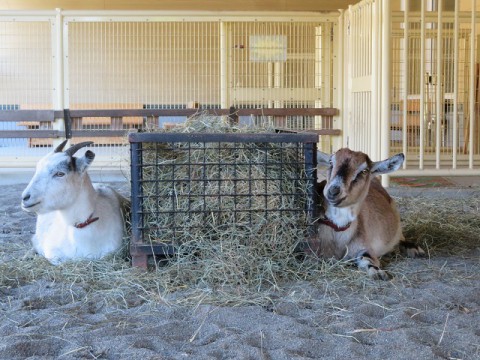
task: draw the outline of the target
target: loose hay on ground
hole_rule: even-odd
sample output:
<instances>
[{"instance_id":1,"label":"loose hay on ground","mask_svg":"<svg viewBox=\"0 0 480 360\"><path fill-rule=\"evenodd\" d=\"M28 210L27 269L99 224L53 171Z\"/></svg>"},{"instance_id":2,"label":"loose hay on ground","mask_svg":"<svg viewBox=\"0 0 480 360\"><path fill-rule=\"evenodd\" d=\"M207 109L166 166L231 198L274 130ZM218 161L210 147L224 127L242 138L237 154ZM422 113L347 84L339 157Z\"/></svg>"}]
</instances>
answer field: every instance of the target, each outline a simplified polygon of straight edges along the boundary
<instances>
[{"instance_id":1,"label":"loose hay on ground","mask_svg":"<svg viewBox=\"0 0 480 360\"><path fill-rule=\"evenodd\" d=\"M413 241L425 247L430 251L438 255L469 255L474 250L479 248L480 220L479 212L480 206L480 200L476 195L468 198L448 198L420 197L398 198L397 202L401 212L403 232L407 240Z\"/></svg>"},{"instance_id":2,"label":"loose hay on ground","mask_svg":"<svg viewBox=\"0 0 480 360\"><path fill-rule=\"evenodd\" d=\"M309 295L302 291L302 283L318 289L318 297L331 297L333 302L342 301L338 294L362 291L366 286L375 289L391 286L409 286L427 276L465 276L465 269L451 267L441 269L441 274L430 273L411 265L425 260L408 260L399 255L390 257L386 269L395 275L390 283L380 283L371 281L353 267L337 262L329 262L313 259L299 260L292 254L290 259L284 259L287 263L281 268L267 257L252 259L262 271L276 274L269 286L257 287L245 284L237 286L212 284L209 280L212 270L234 278L238 275L234 266L223 261L204 259L199 262L191 258L180 258L167 266L159 266L147 272L132 268L122 253L99 261L71 263L53 266L40 256L30 253L27 257L31 244L13 239L11 235L8 240L0 241L0 279L1 291L6 294L13 289L25 284L45 281L62 286L65 291L85 302L95 299L99 303L127 308L144 302L194 305L201 303L240 305L251 304L268 305L279 301L287 296L289 301L308 302ZM401 198L398 201L406 235L408 239L427 247L431 258L460 254L466 257L479 256L478 236L480 232L479 213L479 200L474 197L463 199ZM243 253L230 248L228 257L253 256L246 249Z\"/></svg>"},{"instance_id":3,"label":"loose hay on ground","mask_svg":"<svg viewBox=\"0 0 480 360\"><path fill-rule=\"evenodd\" d=\"M189 247L193 245L200 250L195 253L183 251L166 265L159 264L147 272L132 268L125 256L125 249L118 254L99 261L86 261L52 266L44 259L31 253L25 257L31 247L29 240L30 234L14 235L15 231L21 232L23 228L15 229L9 227L8 234L4 233L0 239L0 291L6 294L24 284L46 281L61 287L74 298L87 302L93 299L100 303L126 308L143 303L160 303L195 305L201 303L240 305L251 304L270 305L286 298L290 301L308 302L311 296L331 298L333 303L341 302L341 294L361 291L366 288L377 289L404 285L408 286L426 276L470 276L468 271L456 272L454 267L441 268L442 274L429 274L423 266L417 274L418 267L410 266L423 260L408 260L397 254L387 258L386 270L394 274L393 281L386 283L373 282L355 268L339 262L330 262L309 258L300 260L294 250L300 236L296 228L293 235L286 235L277 229L272 230L269 242L250 241L242 243L233 231L225 231L213 247L208 237L188 241L182 246ZM480 255L478 239L480 232L479 200L478 195L464 198L397 197L406 238L426 248L430 258L452 255L470 257ZM303 290L306 283L309 289L316 289L316 296ZM202 121L196 124L208 128L211 124Z\"/></svg>"}]
</instances>

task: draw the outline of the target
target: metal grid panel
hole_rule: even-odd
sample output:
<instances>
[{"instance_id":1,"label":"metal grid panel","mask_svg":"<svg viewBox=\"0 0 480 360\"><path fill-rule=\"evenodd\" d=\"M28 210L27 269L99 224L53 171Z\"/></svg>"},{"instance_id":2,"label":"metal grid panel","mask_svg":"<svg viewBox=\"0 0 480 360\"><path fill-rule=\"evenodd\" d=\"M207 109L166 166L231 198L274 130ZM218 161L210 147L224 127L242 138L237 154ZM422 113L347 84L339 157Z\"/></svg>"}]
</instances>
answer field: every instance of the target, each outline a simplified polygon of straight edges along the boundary
<instances>
[{"instance_id":1,"label":"metal grid panel","mask_svg":"<svg viewBox=\"0 0 480 360\"><path fill-rule=\"evenodd\" d=\"M478 112L479 74L476 63L478 26L471 26L478 21L471 3L456 1L457 10L443 6L440 11L429 2L423 2L420 13L412 13L407 10L396 14L392 35L392 101L391 152L402 150L407 153L406 169L472 169L478 162L480 132L478 124L479 118Z\"/></svg>"},{"instance_id":2,"label":"metal grid panel","mask_svg":"<svg viewBox=\"0 0 480 360\"><path fill-rule=\"evenodd\" d=\"M69 103L71 109L84 108L141 108L145 105L160 105L166 108L180 108L190 101L197 101L204 105L219 105L219 99L219 58L218 23L204 22L114 22L70 22L68 28L69 50Z\"/></svg>"},{"instance_id":3,"label":"metal grid panel","mask_svg":"<svg viewBox=\"0 0 480 360\"><path fill-rule=\"evenodd\" d=\"M26 22L10 21L0 21L0 110L10 110L53 109L53 99L52 36L52 21L30 21ZM42 146L52 140L38 139L16 138L14 139L0 139L0 156L12 159L30 156L38 156L39 151L34 148ZM0 130L51 129L51 124L47 122L34 123L20 122L0 122Z\"/></svg>"},{"instance_id":4,"label":"metal grid panel","mask_svg":"<svg viewBox=\"0 0 480 360\"><path fill-rule=\"evenodd\" d=\"M68 108L73 109L183 109L190 103L197 103L206 108L219 107L219 24L210 22L68 22ZM74 129L89 130L116 129L138 129L150 124L154 126L174 124L185 120L184 116L158 119L135 117L123 118L83 118L81 122L74 124ZM113 146L126 143L126 138L117 138L97 137L95 141L97 145L102 145L101 152L108 156L109 149L113 158L118 158L119 149Z\"/></svg>"},{"instance_id":5,"label":"metal grid panel","mask_svg":"<svg viewBox=\"0 0 480 360\"><path fill-rule=\"evenodd\" d=\"M256 108L263 107L272 108L319 107L332 105L333 34L333 23L287 22L238 22L228 24L224 30L229 51L228 58L232 59L227 69L227 83L228 93L226 97L230 103L239 108ZM287 117L283 119L276 119L276 125L297 130L330 128L331 124L320 117ZM264 119L242 119L246 121L264 121Z\"/></svg>"},{"instance_id":6,"label":"metal grid panel","mask_svg":"<svg viewBox=\"0 0 480 360\"><path fill-rule=\"evenodd\" d=\"M131 135L132 211L132 252L135 256L147 252L158 254L170 253L179 245L200 237L217 241L222 237L218 232L236 228L249 235L238 242L248 242L248 237L263 238L267 241L272 234L263 231L266 222L282 219L299 228L299 236L304 237L314 213L315 147L316 136L311 134L205 134L145 133ZM138 246L145 246L142 251Z\"/></svg>"},{"instance_id":7,"label":"metal grid panel","mask_svg":"<svg viewBox=\"0 0 480 360\"><path fill-rule=\"evenodd\" d=\"M333 23L289 22L270 22L262 23L250 21L220 22L130 22L111 21L93 22L80 22L68 21L68 50L67 105L70 109L121 108L184 108L192 104L199 104L200 108L257 107L319 107L332 105L333 61ZM184 121L183 116L163 119L125 118L121 119L83 119L81 123L74 124L74 129L95 130L114 128L137 128L152 125L168 126ZM332 127L332 119L312 116L296 117L290 116L279 120L276 125L293 129L319 129ZM104 153L113 145L123 143L124 139L97 138L96 142L101 143ZM259 118L242 117L239 122L248 124L266 121L265 117Z\"/></svg>"},{"instance_id":8,"label":"metal grid panel","mask_svg":"<svg viewBox=\"0 0 480 360\"><path fill-rule=\"evenodd\" d=\"M0 89L0 97L18 94L25 99L4 99L0 104L6 108L35 109L55 108L84 109L148 108L179 109L198 104L200 108L257 107L333 107L333 39L335 23L322 16L307 16L305 21L281 17L259 21L251 16L226 17L222 19L185 16L176 18L112 16L68 15L58 12L47 21L36 21L24 16L21 22L3 20L0 36L6 39L11 26L16 29L18 40L6 54L8 58L0 64L9 71L15 69L13 78L22 80L22 90L15 81ZM123 117L119 118L73 118L73 131L83 130L82 138L91 130L97 146L97 166L104 160L104 165L127 156L125 149L118 145L126 143L124 138L111 138L101 135L101 130L136 129L159 124L169 126L186 119L182 117L162 118ZM292 129L332 129L332 116L287 116L277 124ZM52 139L13 140L23 147L51 145ZM271 40L281 45L281 54L271 62L267 57L277 50L268 47ZM234 48L236 40L243 41L245 58L238 56L241 47ZM248 123L266 120L262 117L254 119L246 118L239 120ZM30 125L38 128L52 127L49 122ZM3 49L13 44L0 38ZM11 152L19 156L23 152L16 149ZM246 79L248 87L238 85ZM255 46L249 44L250 39L255 39ZM73 142L85 140L77 136Z\"/></svg>"}]
</instances>

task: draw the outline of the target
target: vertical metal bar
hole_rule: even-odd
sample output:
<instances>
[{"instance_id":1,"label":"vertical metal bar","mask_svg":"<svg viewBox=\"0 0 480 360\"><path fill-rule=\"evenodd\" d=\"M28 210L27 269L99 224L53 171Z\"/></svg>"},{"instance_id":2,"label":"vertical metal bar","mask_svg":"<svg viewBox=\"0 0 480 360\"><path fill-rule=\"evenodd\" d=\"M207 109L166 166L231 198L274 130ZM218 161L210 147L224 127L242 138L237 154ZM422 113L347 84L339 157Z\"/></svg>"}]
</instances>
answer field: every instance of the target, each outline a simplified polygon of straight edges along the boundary
<instances>
[{"instance_id":1,"label":"vertical metal bar","mask_svg":"<svg viewBox=\"0 0 480 360\"><path fill-rule=\"evenodd\" d=\"M160 85L162 81L168 80L165 74L166 69L169 66L167 57L165 55L165 37L167 34L166 23L159 22L155 24L153 31L152 50L151 48L156 76L153 77L153 85L151 99L152 100L146 104L161 104L165 97L166 90ZM158 118L152 118L151 120L158 123Z\"/></svg>"},{"instance_id":2,"label":"vertical metal bar","mask_svg":"<svg viewBox=\"0 0 480 360\"><path fill-rule=\"evenodd\" d=\"M178 47L178 42L176 38L176 33L177 22L168 23L169 31L169 35L166 40L168 43L167 54L168 52L168 60L170 72L169 76L171 81L176 83L168 93L167 108L171 109L176 107L172 105L175 101L175 96L177 89L177 84L179 79L177 79L177 70L176 47Z\"/></svg>"},{"instance_id":3,"label":"vertical metal bar","mask_svg":"<svg viewBox=\"0 0 480 360\"><path fill-rule=\"evenodd\" d=\"M454 88L453 101L454 101L453 108L453 115L452 119L453 123L453 135L452 150L452 168L455 169L457 168L457 161L458 139L458 88L459 54L459 0L455 1L454 24L454 65L453 84Z\"/></svg>"},{"instance_id":4,"label":"vertical metal bar","mask_svg":"<svg viewBox=\"0 0 480 360\"><path fill-rule=\"evenodd\" d=\"M391 49L391 17L390 0L382 0L382 61L381 65L382 77L382 83L381 87L382 95L381 105L382 103L381 120L381 158L385 159L389 157L390 129L391 107L390 87L391 85L391 70L390 57ZM386 188L389 184L389 175L382 175L382 183Z\"/></svg>"},{"instance_id":5,"label":"vertical metal bar","mask_svg":"<svg viewBox=\"0 0 480 360\"><path fill-rule=\"evenodd\" d=\"M342 26L342 32L341 36L342 46L340 47L341 55L340 59L342 65L339 71L342 75L341 83L342 99L341 103L343 111L340 118L341 120L342 137L339 145L349 147L349 142L348 133L350 121L351 91L350 92L351 76L349 61L351 55L350 30L350 9L341 12Z\"/></svg>"},{"instance_id":6,"label":"vertical metal bar","mask_svg":"<svg viewBox=\"0 0 480 360\"><path fill-rule=\"evenodd\" d=\"M442 118L442 110L443 106L442 95L442 75L443 73L442 68L443 58L442 54L443 50L442 41L443 30L442 21L442 12L443 0L437 0L437 31L436 72L437 72L436 77L436 124L435 122L436 128L435 150L436 156L436 169L440 169L441 132Z\"/></svg>"},{"instance_id":7,"label":"vertical metal bar","mask_svg":"<svg viewBox=\"0 0 480 360\"><path fill-rule=\"evenodd\" d=\"M64 109L64 120L65 134L65 138L67 139L71 139L72 137L72 120L70 114L70 110L68 109Z\"/></svg>"},{"instance_id":8,"label":"vertical metal bar","mask_svg":"<svg viewBox=\"0 0 480 360\"><path fill-rule=\"evenodd\" d=\"M345 111L346 121L344 121L345 126L344 137L345 135L344 142L347 147L352 147L354 142L355 136L352 136L353 132L355 128L354 119L352 114L354 114L353 108L354 104L354 95L352 89L353 70L352 59L354 55L353 48L353 41L352 36L353 30L353 26L352 5L349 5L348 11L346 12L348 15L346 26L347 26L347 39L348 45L347 47L348 51L346 65L346 71L347 75L346 88L347 93L346 97L347 101L347 106L345 107Z\"/></svg>"},{"instance_id":9,"label":"vertical metal bar","mask_svg":"<svg viewBox=\"0 0 480 360\"><path fill-rule=\"evenodd\" d=\"M366 71L367 67L366 58L367 46L368 46L367 42L367 38L370 34L366 26L368 3L366 3L361 6L360 5L358 14L359 18L359 26L360 38L359 44L360 48L359 67L359 76L365 76L367 75Z\"/></svg>"},{"instance_id":10,"label":"vertical metal bar","mask_svg":"<svg viewBox=\"0 0 480 360\"><path fill-rule=\"evenodd\" d=\"M63 16L61 10L57 8L56 11L54 44L55 54L54 69L53 73L54 81L53 80L54 87L53 94L54 110L62 110L65 108L64 99L64 93L65 89L64 84L64 74L65 70L64 65L64 59L63 46L64 42L63 33ZM65 132L64 119L56 119L53 123L53 129L59 130L61 132ZM63 139L53 139L53 146L59 145Z\"/></svg>"},{"instance_id":11,"label":"vertical metal bar","mask_svg":"<svg viewBox=\"0 0 480 360\"><path fill-rule=\"evenodd\" d=\"M309 225L313 223L313 222L317 216L318 195L316 191L317 175L317 161L316 159L317 147L316 143L305 143L304 146L305 170L306 178L306 188L307 197L306 206L307 220ZM308 226L308 235L313 235L314 230L313 226Z\"/></svg>"},{"instance_id":12,"label":"vertical metal bar","mask_svg":"<svg viewBox=\"0 0 480 360\"><path fill-rule=\"evenodd\" d=\"M136 246L143 243L143 236L142 236L144 229L142 212L143 202L143 198L141 182L142 176L142 147L141 143L136 142L130 144L131 166L131 202L132 232L130 250L132 257L132 265L146 267L146 255L142 256L137 254Z\"/></svg>"},{"instance_id":13,"label":"vertical metal bar","mask_svg":"<svg viewBox=\"0 0 480 360\"><path fill-rule=\"evenodd\" d=\"M352 41L352 75L354 78L358 77L358 63L359 59L358 50L358 41L354 41L353 43ZM357 30L358 23L357 25L357 13L358 15L357 7L356 9L352 11L352 39ZM359 40L356 37L355 40Z\"/></svg>"},{"instance_id":14,"label":"vertical metal bar","mask_svg":"<svg viewBox=\"0 0 480 360\"><path fill-rule=\"evenodd\" d=\"M426 27L425 20L425 1L421 0L421 23L420 21L421 31L420 40L421 44L420 65L420 74L419 79L416 80L420 82L420 135L419 139L420 143L419 158L419 169L423 171L424 163L424 154L425 148L424 144L425 140L424 135L425 131L424 126L425 128L425 25Z\"/></svg>"},{"instance_id":15,"label":"vertical metal bar","mask_svg":"<svg viewBox=\"0 0 480 360\"><path fill-rule=\"evenodd\" d=\"M381 86L380 82L381 78L378 70L379 66L378 59L382 58L379 43L377 40L380 35L379 32L379 21L381 17L378 11L377 1L375 4L369 4L369 10L371 22L370 27L370 32L367 36L371 38L371 49L368 50L371 52L372 63L370 64L369 73L364 75L371 76L371 111L372 115L371 119L373 119L371 126L373 141L370 142L372 151L371 155L374 160L379 160L381 148L380 141L382 134L380 133L381 105L380 92Z\"/></svg>"},{"instance_id":16,"label":"vertical metal bar","mask_svg":"<svg viewBox=\"0 0 480 360\"><path fill-rule=\"evenodd\" d=\"M469 126L469 168L473 169L474 142L475 120L476 116L475 111L475 95L476 91L475 86L476 83L475 78L476 63L475 62L476 24L476 0L472 0L471 21L470 61L470 72L469 77L470 81L469 92L470 117Z\"/></svg>"},{"instance_id":17,"label":"vertical metal bar","mask_svg":"<svg viewBox=\"0 0 480 360\"><path fill-rule=\"evenodd\" d=\"M220 44L219 43L220 51L220 98L221 108L227 108L233 104L229 104L228 93L229 89L228 88L228 79L227 75L228 71L227 70L228 66L227 43L227 26L223 20L220 24L220 40L219 38Z\"/></svg>"},{"instance_id":18,"label":"vertical metal bar","mask_svg":"<svg viewBox=\"0 0 480 360\"><path fill-rule=\"evenodd\" d=\"M338 60L333 62L333 70L332 77L329 81L330 86L333 88L333 93L332 106L341 109L345 109L345 81L343 65L345 60L344 55L344 43L345 37L344 26L345 12L340 9L340 15L338 18L337 29L334 33L335 39L333 43L334 59ZM344 114L333 116L333 123L331 127L344 130ZM329 142L329 146L334 146L335 148L339 148L343 146L341 136L336 136L333 140L333 144ZM330 147L327 152L333 151ZM333 78L336 82L331 82Z\"/></svg>"},{"instance_id":19,"label":"vertical metal bar","mask_svg":"<svg viewBox=\"0 0 480 360\"><path fill-rule=\"evenodd\" d=\"M267 87L270 89L274 87L274 66L273 62L269 61L266 65L267 69ZM272 99L268 98L267 101L267 107L270 108L274 108L275 103L274 102Z\"/></svg>"},{"instance_id":20,"label":"vertical metal bar","mask_svg":"<svg viewBox=\"0 0 480 360\"><path fill-rule=\"evenodd\" d=\"M176 173L175 175L176 166L175 162L172 162L171 167L171 189L173 190L171 193L171 200L170 200L172 205L171 212L172 223L173 237L174 242L176 239L176 234L178 226L176 222L177 215L178 211L178 209L176 205L176 191L175 187L176 183ZM176 143L173 142L169 143L171 151L174 152L175 150L175 144ZM158 156L158 142L156 145L156 156Z\"/></svg>"},{"instance_id":21,"label":"vertical metal bar","mask_svg":"<svg viewBox=\"0 0 480 360\"><path fill-rule=\"evenodd\" d=\"M322 76L323 72L322 69L323 63L322 58L323 60L322 37L322 26L316 26L315 29L315 77L314 86L316 89L320 89L321 95L320 102L316 104L319 108L323 102L324 97L323 93L325 88L322 85Z\"/></svg>"},{"instance_id":22,"label":"vertical metal bar","mask_svg":"<svg viewBox=\"0 0 480 360\"><path fill-rule=\"evenodd\" d=\"M409 56L408 58L409 44L409 1L405 1L404 18L404 50L402 54L403 59L403 110L402 117L403 115L402 123L403 121L402 130L402 150L404 154L407 154L407 148L408 118L408 95L409 79L408 64ZM406 156L403 165L403 169L406 169L407 167L408 156Z\"/></svg>"}]
</instances>

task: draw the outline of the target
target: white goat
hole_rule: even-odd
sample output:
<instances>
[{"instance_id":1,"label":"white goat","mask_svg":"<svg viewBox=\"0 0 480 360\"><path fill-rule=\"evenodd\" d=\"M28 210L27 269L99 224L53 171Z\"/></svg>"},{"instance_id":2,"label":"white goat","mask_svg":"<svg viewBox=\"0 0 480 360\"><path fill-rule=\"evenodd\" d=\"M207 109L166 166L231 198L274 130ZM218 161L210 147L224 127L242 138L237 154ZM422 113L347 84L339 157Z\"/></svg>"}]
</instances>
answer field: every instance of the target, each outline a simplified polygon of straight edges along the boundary
<instances>
[{"instance_id":1,"label":"white goat","mask_svg":"<svg viewBox=\"0 0 480 360\"><path fill-rule=\"evenodd\" d=\"M320 200L319 217L316 223L317 233L310 245L312 250L321 257L350 260L354 260L358 267L365 270L372 278L388 279L388 275L380 268L379 257L389 252L397 245L411 257L423 255L424 251L412 243L405 241L400 224L400 218L395 202L374 176L392 172L398 169L404 161L404 154L398 154L382 161L374 162L365 154L361 152L355 152L343 147L332 156L318 151L317 156L318 165L328 165L327 178L317 186L317 190Z\"/></svg>"},{"instance_id":2,"label":"white goat","mask_svg":"<svg viewBox=\"0 0 480 360\"><path fill-rule=\"evenodd\" d=\"M96 155L88 149L84 156L78 158L73 156L78 149L92 144L92 142L83 142L75 145L62 152L67 141L63 141L53 152L48 154L38 162L35 173L22 195L22 209L28 212L37 212L36 232L32 239L34 249L49 260L53 264L59 264L69 260L92 259L98 259L121 248L124 225L122 207L128 204L128 201L111 188L107 186L92 185L87 169Z\"/></svg>"}]
</instances>

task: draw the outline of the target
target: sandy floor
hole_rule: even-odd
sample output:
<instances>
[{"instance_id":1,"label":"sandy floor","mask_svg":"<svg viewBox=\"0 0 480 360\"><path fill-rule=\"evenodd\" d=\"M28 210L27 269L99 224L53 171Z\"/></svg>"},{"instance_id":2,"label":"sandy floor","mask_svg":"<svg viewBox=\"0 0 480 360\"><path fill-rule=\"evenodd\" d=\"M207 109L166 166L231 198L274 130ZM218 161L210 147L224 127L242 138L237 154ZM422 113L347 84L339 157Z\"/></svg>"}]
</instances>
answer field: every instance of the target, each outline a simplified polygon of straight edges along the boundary
<instances>
[{"instance_id":1,"label":"sandy floor","mask_svg":"<svg viewBox=\"0 0 480 360\"><path fill-rule=\"evenodd\" d=\"M0 359L49 359L53 358L114 359L345 359L480 359L480 240L479 245L460 256L440 255L418 260L394 257L387 266L393 273L393 280L386 282L365 281L354 289L330 282L322 286L321 278L315 285L308 283L293 284L285 290L273 296L270 306L249 306L221 307L204 304L189 307L167 304L161 298L156 302L130 303L126 308L103 303L101 294L87 297L84 285L67 284L41 278L31 283L8 279L0 283ZM25 185L0 186L0 250L4 262L8 261L7 244L14 242L28 251L36 219L19 210L20 195Z\"/></svg>"}]
</instances>

